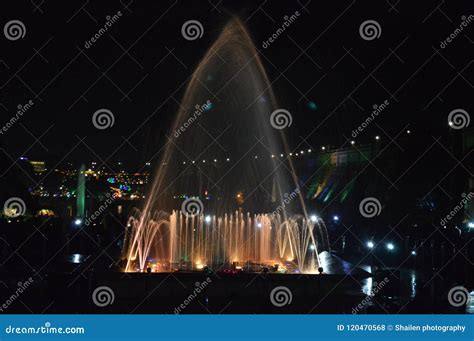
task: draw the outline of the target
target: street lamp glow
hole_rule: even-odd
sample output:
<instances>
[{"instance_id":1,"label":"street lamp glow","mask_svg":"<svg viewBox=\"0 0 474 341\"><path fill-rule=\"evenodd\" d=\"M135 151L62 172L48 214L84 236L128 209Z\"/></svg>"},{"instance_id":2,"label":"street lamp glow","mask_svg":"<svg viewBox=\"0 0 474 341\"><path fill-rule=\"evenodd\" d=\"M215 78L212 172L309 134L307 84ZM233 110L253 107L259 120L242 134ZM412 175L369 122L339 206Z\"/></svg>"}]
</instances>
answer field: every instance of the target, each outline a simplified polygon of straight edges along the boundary
<instances>
[{"instance_id":1,"label":"street lamp glow","mask_svg":"<svg viewBox=\"0 0 474 341\"><path fill-rule=\"evenodd\" d=\"M310 250L315 250L316 248L317 247L313 244L310 245Z\"/></svg>"},{"instance_id":2,"label":"street lamp glow","mask_svg":"<svg viewBox=\"0 0 474 341\"><path fill-rule=\"evenodd\" d=\"M211 221L211 216L209 215L208 214L205 218L205 222L208 223L212 222Z\"/></svg>"},{"instance_id":3,"label":"street lamp glow","mask_svg":"<svg viewBox=\"0 0 474 341\"><path fill-rule=\"evenodd\" d=\"M380 136L376 135L378 136L375 136L375 139L378 140L380 139Z\"/></svg>"},{"instance_id":4,"label":"street lamp glow","mask_svg":"<svg viewBox=\"0 0 474 341\"><path fill-rule=\"evenodd\" d=\"M387 247L387 249L391 251L394 250L395 247L393 243L388 243L386 247Z\"/></svg>"},{"instance_id":5,"label":"street lamp glow","mask_svg":"<svg viewBox=\"0 0 474 341\"><path fill-rule=\"evenodd\" d=\"M317 222L318 218L316 215L312 215L311 214L310 219L313 223Z\"/></svg>"},{"instance_id":6,"label":"street lamp glow","mask_svg":"<svg viewBox=\"0 0 474 341\"><path fill-rule=\"evenodd\" d=\"M74 223L76 226L80 226L82 224L82 220L78 218L74 221Z\"/></svg>"},{"instance_id":7,"label":"street lamp glow","mask_svg":"<svg viewBox=\"0 0 474 341\"><path fill-rule=\"evenodd\" d=\"M371 249L374 248L374 243L371 241L370 240L367 244L367 247Z\"/></svg>"},{"instance_id":8,"label":"street lamp glow","mask_svg":"<svg viewBox=\"0 0 474 341\"><path fill-rule=\"evenodd\" d=\"M338 215L334 215L333 218L333 220L337 222L338 220L339 222L339 218L340 219Z\"/></svg>"},{"instance_id":9,"label":"street lamp glow","mask_svg":"<svg viewBox=\"0 0 474 341\"><path fill-rule=\"evenodd\" d=\"M417 254L415 250L412 250L411 253L411 255L416 256Z\"/></svg>"},{"instance_id":10,"label":"street lamp glow","mask_svg":"<svg viewBox=\"0 0 474 341\"><path fill-rule=\"evenodd\" d=\"M355 141L353 139L350 143L352 144L350 145L354 145L355 143Z\"/></svg>"}]
</instances>

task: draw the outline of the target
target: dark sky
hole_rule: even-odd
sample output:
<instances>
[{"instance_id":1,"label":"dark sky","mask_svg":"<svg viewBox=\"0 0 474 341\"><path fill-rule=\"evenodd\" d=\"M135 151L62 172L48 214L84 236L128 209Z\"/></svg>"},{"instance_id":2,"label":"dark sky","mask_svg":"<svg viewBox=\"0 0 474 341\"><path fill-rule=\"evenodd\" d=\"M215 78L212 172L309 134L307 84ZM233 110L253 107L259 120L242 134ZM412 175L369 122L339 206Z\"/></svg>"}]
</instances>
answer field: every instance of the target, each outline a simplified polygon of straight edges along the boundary
<instances>
[{"instance_id":1,"label":"dark sky","mask_svg":"<svg viewBox=\"0 0 474 341\"><path fill-rule=\"evenodd\" d=\"M287 108L293 114L293 125L288 131L291 145L296 147L304 136L313 148L323 144L342 145L350 134L370 113L372 106L389 100L390 106L361 138L361 142L386 133L393 137L407 124L417 137L416 144L421 150L433 142L428 137L446 133L448 112L459 107L472 112L473 77L472 54L474 21L442 50L439 45L462 23L462 16L473 13L472 1L443 2L439 1L377 1L281 1L126 1L47 1L41 4L22 0L0 3L2 29L9 20L20 20L26 27L25 38L11 41L0 35L1 127L14 115L16 106L32 100L35 104L14 125L0 136L1 144L10 157L17 158L23 155L50 160L98 160L145 162L160 149L182 96L188 78L231 15L237 15L245 22L261 54L261 58L281 107ZM111 110L115 117L114 127L99 131L92 124L92 114L101 107ZM180 32L183 22L193 19L200 21L205 29L202 38L192 41L185 40ZM267 50L261 46L284 21L283 17L298 11L302 14ZM360 24L370 18L381 25L381 37L370 41L363 40L358 32ZM103 36L88 49L83 46L105 24L107 14L124 13ZM315 101L317 110L308 109L308 101Z\"/></svg>"}]
</instances>

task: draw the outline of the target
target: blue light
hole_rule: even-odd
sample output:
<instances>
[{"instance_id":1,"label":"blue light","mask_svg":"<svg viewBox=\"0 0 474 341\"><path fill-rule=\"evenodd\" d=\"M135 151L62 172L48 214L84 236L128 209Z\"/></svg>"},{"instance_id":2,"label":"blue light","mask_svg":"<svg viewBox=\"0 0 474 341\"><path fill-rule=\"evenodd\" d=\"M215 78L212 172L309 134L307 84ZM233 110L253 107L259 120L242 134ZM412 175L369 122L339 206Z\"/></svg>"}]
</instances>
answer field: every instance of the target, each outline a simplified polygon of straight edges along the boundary
<instances>
[{"instance_id":1,"label":"blue light","mask_svg":"<svg viewBox=\"0 0 474 341\"><path fill-rule=\"evenodd\" d=\"M387 247L387 249L391 251L394 250L395 247L393 243L388 243L386 247Z\"/></svg>"},{"instance_id":2,"label":"blue light","mask_svg":"<svg viewBox=\"0 0 474 341\"><path fill-rule=\"evenodd\" d=\"M338 219L340 219L338 215L334 215L333 218L333 220L336 222L340 220Z\"/></svg>"},{"instance_id":3,"label":"blue light","mask_svg":"<svg viewBox=\"0 0 474 341\"><path fill-rule=\"evenodd\" d=\"M467 225L470 229L474 229L474 222L472 221L470 223L469 221Z\"/></svg>"},{"instance_id":4,"label":"blue light","mask_svg":"<svg viewBox=\"0 0 474 341\"><path fill-rule=\"evenodd\" d=\"M210 217L209 215L205 217L205 221L206 223L210 223L212 219L211 220L211 215Z\"/></svg>"},{"instance_id":5,"label":"blue light","mask_svg":"<svg viewBox=\"0 0 474 341\"><path fill-rule=\"evenodd\" d=\"M82 224L82 220L78 218L76 219L75 219L74 223L76 226L80 226Z\"/></svg>"},{"instance_id":6,"label":"blue light","mask_svg":"<svg viewBox=\"0 0 474 341\"><path fill-rule=\"evenodd\" d=\"M318 108L317 104L313 101L310 101L308 104L308 108L311 110L316 111Z\"/></svg>"},{"instance_id":7,"label":"blue light","mask_svg":"<svg viewBox=\"0 0 474 341\"><path fill-rule=\"evenodd\" d=\"M311 215L310 218L311 222L316 223L318 221L318 217L315 215Z\"/></svg>"},{"instance_id":8,"label":"blue light","mask_svg":"<svg viewBox=\"0 0 474 341\"><path fill-rule=\"evenodd\" d=\"M411 253L411 255L416 256L417 254L415 250L412 250Z\"/></svg>"},{"instance_id":9,"label":"blue light","mask_svg":"<svg viewBox=\"0 0 474 341\"><path fill-rule=\"evenodd\" d=\"M371 249L374 248L375 245L374 244L372 241L370 241L367 243L367 247Z\"/></svg>"}]
</instances>

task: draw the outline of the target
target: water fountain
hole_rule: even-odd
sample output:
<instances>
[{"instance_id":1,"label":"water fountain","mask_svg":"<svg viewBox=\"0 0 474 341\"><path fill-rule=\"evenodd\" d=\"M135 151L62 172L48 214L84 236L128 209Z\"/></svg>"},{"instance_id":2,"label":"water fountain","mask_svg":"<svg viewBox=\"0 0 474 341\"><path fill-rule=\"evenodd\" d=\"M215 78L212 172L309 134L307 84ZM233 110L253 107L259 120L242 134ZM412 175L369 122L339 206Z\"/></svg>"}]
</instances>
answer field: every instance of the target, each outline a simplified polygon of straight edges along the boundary
<instances>
[{"instance_id":1,"label":"water fountain","mask_svg":"<svg viewBox=\"0 0 474 341\"><path fill-rule=\"evenodd\" d=\"M197 66L186 89L163 153L160 165L143 209L131 212L126 234L124 253L127 263L125 271L143 271L148 268L156 271L195 270L207 267L214 269L231 268L257 272L266 267L275 271L316 273L321 265L320 252L330 250L325 226L321 219L309 218L291 160L279 160L270 155L282 152L289 153L283 131L272 126L270 119L272 112L278 108L271 86L251 38L239 19L233 17ZM186 204L195 205L194 209L182 206L184 200Z\"/></svg>"}]
</instances>

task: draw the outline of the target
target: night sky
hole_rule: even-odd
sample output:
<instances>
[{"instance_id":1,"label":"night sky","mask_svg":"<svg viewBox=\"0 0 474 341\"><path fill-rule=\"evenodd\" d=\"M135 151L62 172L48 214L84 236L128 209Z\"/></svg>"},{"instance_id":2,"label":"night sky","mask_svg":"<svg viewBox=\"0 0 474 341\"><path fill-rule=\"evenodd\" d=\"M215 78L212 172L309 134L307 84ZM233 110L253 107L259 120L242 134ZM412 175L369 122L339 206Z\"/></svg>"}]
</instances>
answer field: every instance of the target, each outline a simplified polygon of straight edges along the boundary
<instances>
[{"instance_id":1,"label":"night sky","mask_svg":"<svg viewBox=\"0 0 474 341\"><path fill-rule=\"evenodd\" d=\"M472 111L473 78L471 53L474 40L471 24L443 49L439 46L462 22L462 16L472 13L472 1L441 2L437 1L409 2L363 1L340 1L329 4L315 1L214 1L129 1L74 2L54 1L40 2L18 1L1 4L2 28L9 20L20 20L26 27L25 38L12 41L0 36L1 126L15 114L15 108L32 100L35 104L14 125L0 136L0 144L7 154L6 160L26 156L55 163L60 160L145 163L162 147L185 89L186 81L230 17L236 15L244 21L253 38L280 105L293 113L293 125L287 131L291 148L317 148L321 145L346 146L352 131L369 115L373 105L389 101L390 105L358 139L358 143L370 142L376 134L393 139L403 128L414 132L414 145L421 153L433 143L433 138L448 133L447 116L456 107ZM101 108L112 110L116 123L107 130L97 130L92 123L92 113ZM182 38L181 27L186 20L199 20L204 28L203 38L191 41ZM281 25L284 16L299 11L302 15L266 50L262 45ZM370 18L381 25L380 38L364 41L359 34L359 25ZM108 15L115 15L119 10L124 15L88 49L84 45L104 24ZM307 107L312 100L317 109Z\"/></svg>"}]
</instances>

